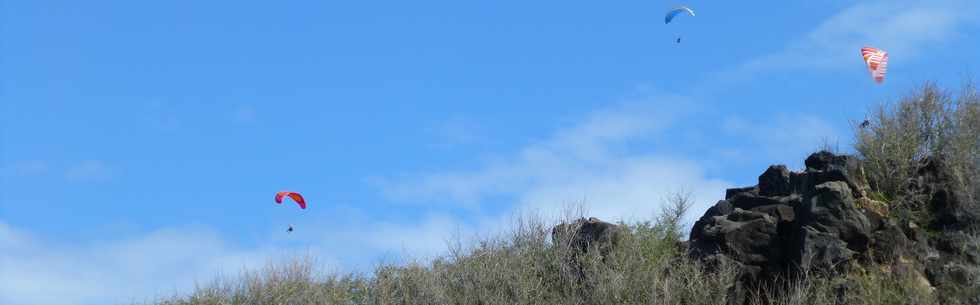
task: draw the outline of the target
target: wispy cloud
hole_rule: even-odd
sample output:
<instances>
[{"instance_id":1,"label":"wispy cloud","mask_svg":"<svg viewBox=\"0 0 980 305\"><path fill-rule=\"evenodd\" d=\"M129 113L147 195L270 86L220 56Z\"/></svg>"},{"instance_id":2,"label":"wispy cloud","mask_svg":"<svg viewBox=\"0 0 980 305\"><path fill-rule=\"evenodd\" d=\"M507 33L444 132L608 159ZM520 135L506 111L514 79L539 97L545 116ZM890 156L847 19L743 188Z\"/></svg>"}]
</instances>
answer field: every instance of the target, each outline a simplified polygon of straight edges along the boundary
<instances>
[{"instance_id":1,"label":"wispy cloud","mask_svg":"<svg viewBox=\"0 0 980 305\"><path fill-rule=\"evenodd\" d=\"M15 177L23 177L43 175L49 172L51 168L49 162L41 160L24 160L12 162L0 168L0 175Z\"/></svg>"},{"instance_id":2,"label":"wispy cloud","mask_svg":"<svg viewBox=\"0 0 980 305\"><path fill-rule=\"evenodd\" d=\"M833 70L860 64L860 48L866 46L878 47L891 52L890 60L896 64L906 61L910 61L947 42L958 39L968 39L961 34L966 28L980 25L980 2L969 0L949 0L931 1L881 0L877 1L860 1L823 21L784 49L755 58L730 69L719 72L715 77L723 79L743 79L760 72L790 69L829 69Z\"/></svg>"},{"instance_id":3,"label":"wispy cloud","mask_svg":"<svg viewBox=\"0 0 980 305\"><path fill-rule=\"evenodd\" d=\"M836 144L845 143L848 139L844 137L843 131L839 130L832 124L818 117L804 114L774 114L766 120L751 120L738 116L729 116L722 121L720 133L730 137L740 139L741 146L730 151L734 159L745 159L750 154L756 157L761 157L775 164L781 163L791 166L800 164L800 157L809 152L816 151L826 144L835 148Z\"/></svg>"},{"instance_id":4,"label":"wispy cloud","mask_svg":"<svg viewBox=\"0 0 980 305\"><path fill-rule=\"evenodd\" d=\"M232 114L232 118L235 122L242 123L250 123L255 121L257 117L257 112L253 106L245 104L241 105L238 105L234 110Z\"/></svg>"},{"instance_id":5,"label":"wispy cloud","mask_svg":"<svg viewBox=\"0 0 980 305\"><path fill-rule=\"evenodd\" d=\"M421 179L411 183L389 179L380 182L383 191L397 201L416 201L430 203L447 200L453 204L474 205L487 195L504 192L517 192L536 181L551 180L566 175L565 171L596 165L609 158L610 150L613 146L629 139L644 136L649 136L658 129L668 125L682 109L686 101L679 97L665 97L660 103L642 102L625 103L615 108L596 111L578 123L555 132L551 137L518 149L514 156L498 158L477 171L461 172L436 172L409 178L410 180Z\"/></svg>"},{"instance_id":6,"label":"wispy cloud","mask_svg":"<svg viewBox=\"0 0 980 305\"><path fill-rule=\"evenodd\" d=\"M411 223L389 223L383 222L375 223L364 231L365 239L372 248L386 252L394 252L414 257L425 258L445 254L448 245L452 240L454 232L464 234L464 223L449 215L443 214L430 214L420 221L411 221Z\"/></svg>"},{"instance_id":7,"label":"wispy cloud","mask_svg":"<svg viewBox=\"0 0 980 305\"><path fill-rule=\"evenodd\" d=\"M443 148L456 146L477 144L484 139L485 132L481 127L474 119L463 116L454 116L426 128L429 134L435 137L434 145Z\"/></svg>"},{"instance_id":8,"label":"wispy cloud","mask_svg":"<svg viewBox=\"0 0 980 305\"><path fill-rule=\"evenodd\" d=\"M293 259L307 255L314 257L321 271L364 272L380 259L430 258L445 253L453 232L461 232L462 237L468 235L461 222L446 214L432 214L421 219L412 219L405 222L373 220L361 218L342 219L334 222L314 222L297 225L297 231L289 235L277 230L276 234L259 239L256 246L243 247L224 237L212 228L204 226L174 226L128 236L112 236L80 243L45 239L23 228L16 228L0 220L0 281L0 305L118 304L151 301L176 294L187 295L199 284L204 285L223 278L236 278L243 270L256 270L270 263Z\"/></svg>"},{"instance_id":9,"label":"wispy cloud","mask_svg":"<svg viewBox=\"0 0 980 305\"><path fill-rule=\"evenodd\" d=\"M514 209L542 211L560 211L564 205L584 201L590 215L610 219L622 219L649 218L655 214L664 196L673 191L687 190L693 193L700 209L717 199L729 183L708 177L697 159L678 158L650 151L630 152L630 142L661 139L673 127L675 122L694 113L698 103L685 97L661 94L647 99L623 103L591 113L577 123L555 131L552 136L519 149L512 155L486 164L477 170L437 172L383 184L384 190L394 201L451 204L477 208L491 198L503 196L513 199Z\"/></svg>"},{"instance_id":10,"label":"wispy cloud","mask_svg":"<svg viewBox=\"0 0 980 305\"><path fill-rule=\"evenodd\" d=\"M214 232L205 228L193 228L189 227L159 230L139 237L124 239L112 239L80 245L47 242L0 221L0 274L0 303L14 305L49 304L114 304L144 301L148 298L188 292L198 283L210 282L219 271L235 274L243 268L257 268L274 256L272 252L258 250L248 251L237 249L229 245Z\"/></svg>"},{"instance_id":11,"label":"wispy cloud","mask_svg":"<svg viewBox=\"0 0 980 305\"><path fill-rule=\"evenodd\" d=\"M111 179L116 171L105 162L100 160L85 160L70 167L66 170L64 175L67 180L74 182L101 182Z\"/></svg>"},{"instance_id":12,"label":"wispy cloud","mask_svg":"<svg viewBox=\"0 0 980 305\"><path fill-rule=\"evenodd\" d=\"M142 104L141 115L146 121L149 126L157 130L168 132L172 132L181 129L182 121L174 104L174 102L166 101L162 99L155 99Z\"/></svg>"}]
</instances>

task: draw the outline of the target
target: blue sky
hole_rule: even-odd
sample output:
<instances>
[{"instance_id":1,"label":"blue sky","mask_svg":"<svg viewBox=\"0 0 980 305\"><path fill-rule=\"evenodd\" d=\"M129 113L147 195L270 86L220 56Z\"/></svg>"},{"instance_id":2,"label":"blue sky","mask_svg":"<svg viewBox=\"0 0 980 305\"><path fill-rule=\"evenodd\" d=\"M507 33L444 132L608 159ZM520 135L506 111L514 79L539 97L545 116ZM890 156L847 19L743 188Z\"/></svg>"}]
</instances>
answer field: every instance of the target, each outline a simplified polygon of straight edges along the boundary
<instances>
[{"instance_id":1,"label":"blue sky","mask_svg":"<svg viewBox=\"0 0 980 305\"><path fill-rule=\"evenodd\" d=\"M0 13L0 77L0 304L121 304L189 290L195 283L305 252L316 256L328 269L364 271L379 260L439 255L453 235L491 235L507 228L513 216L532 211L554 220L568 204L583 203L590 214L609 220L651 219L667 192L690 190L698 204L689 219L723 196L726 187L751 185L768 164L783 163L798 169L806 155L828 142L848 151L850 120L859 120L874 103L890 100L927 80L952 88L976 73L980 51L980 4L967 1L833 1L786 3L687 1L698 16L681 16L664 26L662 13L675 4L663 1L485 1L405 1L343 3L291 1L267 4L232 1L85 1L4 1ZM859 49L866 44L889 50L891 59L886 83L875 86L860 60ZM285 189L303 192L311 207L306 210L273 204L273 193ZM292 235L283 232L290 222L298 228Z\"/></svg>"}]
</instances>

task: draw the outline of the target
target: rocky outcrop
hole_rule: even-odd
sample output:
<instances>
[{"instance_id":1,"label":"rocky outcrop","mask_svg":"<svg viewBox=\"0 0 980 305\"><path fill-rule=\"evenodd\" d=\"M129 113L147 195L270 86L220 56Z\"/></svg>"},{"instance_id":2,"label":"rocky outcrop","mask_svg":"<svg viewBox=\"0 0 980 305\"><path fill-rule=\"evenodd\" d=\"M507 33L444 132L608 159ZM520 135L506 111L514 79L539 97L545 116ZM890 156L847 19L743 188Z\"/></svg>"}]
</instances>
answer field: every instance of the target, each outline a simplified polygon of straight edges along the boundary
<instances>
[{"instance_id":1,"label":"rocky outcrop","mask_svg":"<svg viewBox=\"0 0 980 305\"><path fill-rule=\"evenodd\" d=\"M980 218L978 214L977 205L963 184L946 164L939 159L933 158L927 158L921 162L914 176L910 178L904 189L905 195L898 201L906 207L914 209L926 209L933 216L928 224L930 229L939 230L975 230L980 229Z\"/></svg>"},{"instance_id":2,"label":"rocky outcrop","mask_svg":"<svg viewBox=\"0 0 980 305\"><path fill-rule=\"evenodd\" d=\"M564 261L562 268L569 279L577 284L576 292L582 296L595 289L595 279L590 279L586 269L586 264L581 260L585 257L592 257L596 255L601 259L601 263L605 263L610 253L620 243L622 228L618 225L602 221L594 217L581 218L571 223L562 223L555 226L552 230L552 240L554 244L565 250L562 254Z\"/></svg>"},{"instance_id":3,"label":"rocky outcrop","mask_svg":"<svg viewBox=\"0 0 980 305\"><path fill-rule=\"evenodd\" d=\"M552 240L560 244L567 245L581 253L586 253L593 249L598 250L600 255L606 256L618 242L619 238L618 234L620 229L618 225L602 221L594 217L587 218L589 219L582 218L568 224L563 223L556 226L552 229Z\"/></svg>"},{"instance_id":4,"label":"rocky outcrop","mask_svg":"<svg viewBox=\"0 0 980 305\"><path fill-rule=\"evenodd\" d=\"M913 213L928 216L915 219L908 216L909 228L916 241L914 251L909 252L924 266L924 272L931 285L940 290L940 299L949 298L954 302L969 304L980 304L980 216L978 212L980 205L970 194L963 183L943 160L936 158L926 158L921 162L913 176L908 181L903 189L904 195L895 202ZM925 225L921 228L913 220Z\"/></svg>"},{"instance_id":5,"label":"rocky outcrop","mask_svg":"<svg viewBox=\"0 0 980 305\"><path fill-rule=\"evenodd\" d=\"M689 255L711 265L723 261L733 262L740 267L742 273L729 292L729 304L745 304L753 287L765 282L799 275L803 269L812 274L831 276L846 272L852 264L875 263L891 267L894 272L911 272L928 279L929 285L941 290L957 292L947 294L963 303L973 297L969 290L980 296L980 262L975 235L967 234L978 227L978 218L974 209L977 205L959 185L943 162L934 158L925 160L907 184L906 194L888 205L868 198L869 188L859 160L849 156L820 152L807 157L805 170L800 172L789 171L784 165L772 165L758 177L758 185L727 190L725 198L714 205L693 225L689 240ZM889 214L888 206L897 204L919 208L926 213Z\"/></svg>"}]
</instances>

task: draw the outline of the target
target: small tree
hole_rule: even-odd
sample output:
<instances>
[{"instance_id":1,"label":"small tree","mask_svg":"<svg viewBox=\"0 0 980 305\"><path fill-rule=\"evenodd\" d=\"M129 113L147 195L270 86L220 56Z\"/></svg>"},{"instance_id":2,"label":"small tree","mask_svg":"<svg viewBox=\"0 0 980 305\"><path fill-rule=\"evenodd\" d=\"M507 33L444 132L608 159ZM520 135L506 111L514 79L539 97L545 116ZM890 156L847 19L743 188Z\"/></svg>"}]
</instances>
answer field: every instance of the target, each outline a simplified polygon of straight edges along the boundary
<instances>
[{"instance_id":1,"label":"small tree","mask_svg":"<svg viewBox=\"0 0 980 305\"><path fill-rule=\"evenodd\" d=\"M980 96L972 82L967 82L957 97L931 83L927 83L901 98L894 104L881 105L872 111L867 123L856 127L856 150L864 161L865 170L872 188L888 199L895 197L920 160L928 156L942 157L954 169L956 174L969 190L976 195L980 190L977 186L980 166Z\"/></svg>"}]
</instances>

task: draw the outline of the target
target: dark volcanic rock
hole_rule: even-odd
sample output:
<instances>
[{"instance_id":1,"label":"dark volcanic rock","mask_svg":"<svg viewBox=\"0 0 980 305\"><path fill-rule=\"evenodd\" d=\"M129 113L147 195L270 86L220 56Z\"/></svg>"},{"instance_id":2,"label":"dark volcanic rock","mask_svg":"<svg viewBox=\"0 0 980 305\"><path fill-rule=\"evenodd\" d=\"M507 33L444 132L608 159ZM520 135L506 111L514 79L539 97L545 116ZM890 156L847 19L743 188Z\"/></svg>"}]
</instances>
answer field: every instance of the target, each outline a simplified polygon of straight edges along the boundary
<instances>
[{"instance_id":1,"label":"dark volcanic rock","mask_svg":"<svg viewBox=\"0 0 980 305\"><path fill-rule=\"evenodd\" d=\"M726 251L739 261L751 265L763 265L768 263L774 249L771 245L777 233L776 220L766 214L738 209L726 216L719 216L715 218L715 224L707 228L706 234L717 236Z\"/></svg>"},{"instance_id":2,"label":"dark volcanic rock","mask_svg":"<svg viewBox=\"0 0 980 305\"><path fill-rule=\"evenodd\" d=\"M563 223L556 225L552 230L552 239L554 244L570 250L565 257L564 268L570 272L574 280L581 285L577 293L583 293L594 288L595 281L589 279L586 270L586 266L580 259L583 255L598 254L604 264L610 253L619 243L622 230L618 225L602 221L594 217L586 218L581 218L569 224Z\"/></svg>"},{"instance_id":3,"label":"dark volcanic rock","mask_svg":"<svg viewBox=\"0 0 980 305\"><path fill-rule=\"evenodd\" d=\"M731 199L727 199L734 207L749 210L760 206L777 205L781 204L796 207L802 201L802 197L797 194L790 194L789 196L779 197L769 197L748 193L735 194Z\"/></svg>"},{"instance_id":4,"label":"dark volcanic rock","mask_svg":"<svg viewBox=\"0 0 980 305\"><path fill-rule=\"evenodd\" d=\"M750 210L752 211L766 214L775 218L778 222L783 223L790 223L794 222L795 218L795 213L794 208L788 205L780 204L776 204L772 205L768 205L756 207Z\"/></svg>"},{"instance_id":5,"label":"dark volcanic rock","mask_svg":"<svg viewBox=\"0 0 980 305\"><path fill-rule=\"evenodd\" d=\"M843 155L835 155L829 152L824 151L813 154L805 160L806 168L806 175L797 178L805 177L802 187L805 189L809 187L831 181L843 181L848 185L853 193L852 196L856 198L864 197L869 188L862 168L859 161L854 157Z\"/></svg>"},{"instance_id":6,"label":"dark volcanic rock","mask_svg":"<svg viewBox=\"0 0 980 305\"><path fill-rule=\"evenodd\" d=\"M832 275L848 271L851 265L873 261L901 274L909 274L928 282L943 297L961 303L980 298L980 238L967 232L980 229L977 204L941 159L926 158L906 184L903 195L889 203L878 202L867 196L869 188L859 159L820 151L805 160L806 170L794 173L781 165L772 166L759 176L759 185L726 190L725 198L709 209L693 226L688 243L689 255L707 263L731 262L740 269L740 275L728 290L729 304L746 304L750 291L764 282L801 275L801 270L818 271L814 274ZM918 209L910 213L889 214L889 208L896 206ZM848 289L842 289L837 294L841 299Z\"/></svg>"},{"instance_id":7,"label":"dark volcanic rock","mask_svg":"<svg viewBox=\"0 0 980 305\"><path fill-rule=\"evenodd\" d=\"M888 264L896 262L899 258L906 255L910 243L903 231L897 225L890 221L886 221L872 235L871 247L873 250L871 254L873 259L880 264Z\"/></svg>"},{"instance_id":8,"label":"dark volcanic rock","mask_svg":"<svg viewBox=\"0 0 980 305\"><path fill-rule=\"evenodd\" d=\"M748 194L757 195L759 194L759 190L757 186L751 186L753 187L735 188L727 189L726 192L725 199L729 199L736 195L741 194Z\"/></svg>"},{"instance_id":9,"label":"dark volcanic rock","mask_svg":"<svg viewBox=\"0 0 980 305\"><path fill-rule=\"evenodd\" d=\"M552 229L552 240L557 242L566 244L582 253L586 253L592 249L598 249L601 255L605 256L619 242L619 226L614 224L602 221L594 217L587 218L589 219L581 218L570 224L560 224Z\"/></svg>"},{"instance_id":10,"label":"dark volcanic rock","mask_svg":"<svg viewBox=\"0 0 980 305\"><path fill-rule=\"evenodd\" d=\"M758 187L760 196L786 196L790 194L792 190L792 187L790 183L790 171L783 165L774 165L769 167L758 179L759 182Z\"/></svg>"},{"instance_id":11,"label":"dark volcanic rock","mask_svg":"<svg viewBox=\"0 0 980 305\"><path fill-rule=\"evenodd\" d=\"M720 200L715 205L708 209L700 219L696 221L693 227L689 241L700 241L705 242L712 237L706 236L702 233L705 231L705 226L712 225L714 222L713 216L717 216L728 215L734 211L734 207L726 200Z\"/></svg>"},{"instance_id":12,"label":"dark volcanic rock","mask_svg":"<svg viewBox=\"0 0 980 305\"><path fill-rule=\"evenodd\" d=\"M978 204L972 201L968 193L949 167L939 158L926 158L920 164L915 174L907 183L905 187L904 205L916 207L927 207L934 216L933 222L928 223L930 227L936 229L971 230L980 229L980 217L976 208Z\"/></svg>"},{"instance_id":13,"label":"dark volcanic rock","mask_svg":"<svg viewBox=\"0 0 980 305\"><path fill-rule=\"evenodd\" d=\"M835 271L840 270L843 266L842 264L850 260L856 253L849 249L846 242L842 241L833 234L819 231L811 227L803 227L801 230L801 248L798 254L800 266L804 269L811 269L819 271Z\"/></svg>"},{"instance_id":14,"label":"dark volcanic rock","mask_svg":"<svg viewBox=\"0 0 980 305\"><path fill-rule=\"evenodd\" d=\"M858 210L851 195L851 191L846 183L836 181L824 183L816 186L800 208L799 219L799 225L811 227L820 232L827 233L845 242L851 250L862 252L866 250L870 241L871 225L863 212Z\"/></svg>"}]
</instances>

